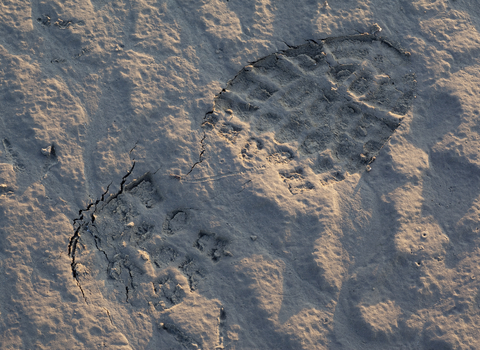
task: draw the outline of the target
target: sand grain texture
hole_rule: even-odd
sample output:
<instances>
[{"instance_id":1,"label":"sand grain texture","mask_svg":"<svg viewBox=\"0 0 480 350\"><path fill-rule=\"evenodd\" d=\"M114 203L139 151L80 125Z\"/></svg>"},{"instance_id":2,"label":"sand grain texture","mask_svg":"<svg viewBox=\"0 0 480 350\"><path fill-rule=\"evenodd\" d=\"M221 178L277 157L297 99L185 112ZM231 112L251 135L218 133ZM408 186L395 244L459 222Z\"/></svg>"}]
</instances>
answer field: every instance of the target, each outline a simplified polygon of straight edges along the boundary
<instances>
[{"instance_id":1,"label":"sand grain texture","mask_svg":"<svg viewBox=\"0 0 480 350\"><path fill-rule=\"evenodd\" d=\"M474 0L365 1L290 1L254 0L66 1L2 1L0 11L0 349L426 349L480 349L480 238L480 134L480 9Z\"/></svg>"}]
</instances>

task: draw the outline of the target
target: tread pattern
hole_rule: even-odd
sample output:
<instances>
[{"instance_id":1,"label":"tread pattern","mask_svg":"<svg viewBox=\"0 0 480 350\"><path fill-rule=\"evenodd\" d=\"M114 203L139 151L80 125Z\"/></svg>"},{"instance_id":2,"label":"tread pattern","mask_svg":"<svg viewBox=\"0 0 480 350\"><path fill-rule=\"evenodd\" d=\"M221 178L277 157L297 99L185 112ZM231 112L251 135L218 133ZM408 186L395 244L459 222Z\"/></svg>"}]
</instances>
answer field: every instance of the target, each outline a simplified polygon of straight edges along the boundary
<instances>
[{"instance_id":1,"label":"tread pattern","mask_svg":"<svg viewBox=\"0 0 480 350\"><path fill-rule=\"evenodd\" d=\"M321 42L312 42L269 55L243 68L215 98L214 112L207 115L203 125L207 130L213 130L231 144L244 143L241 156L247 162L254 151L263 161L283 167L279 172L282 179L290 179L284 172L297 174L296 179L311 174L324 185L345 179L349 174L361 172L373 161L380 150L400 124L402 118L409 110L413 101L416 82L409 66L409 53L402 51L389 42L373 35L364 34L353 36L326 39ZM311 181L306 181L292 192L299 193L298 188L310 189L314 187ZM285 169L285 163L291 163L289 170ZM291 181L284 181L291 190Z\"/></svg>"}]
</instances>

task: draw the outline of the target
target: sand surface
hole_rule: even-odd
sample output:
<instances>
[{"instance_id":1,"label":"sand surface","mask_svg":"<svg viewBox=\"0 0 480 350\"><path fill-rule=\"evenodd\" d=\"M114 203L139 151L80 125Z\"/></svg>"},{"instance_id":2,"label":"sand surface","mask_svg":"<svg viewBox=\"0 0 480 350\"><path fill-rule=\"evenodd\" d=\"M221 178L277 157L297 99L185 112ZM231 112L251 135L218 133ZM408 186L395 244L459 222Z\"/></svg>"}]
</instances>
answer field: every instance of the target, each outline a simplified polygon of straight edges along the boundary
<instances>
[{"instance_id":1,"label":"sand surface","mask_svg":"<svg viewBox=\"0 0 480 350\"><path fill-rule=\"evenodd\" d=\"M9 0L0 2L0 349L411 349L480 349L480 123L480 7L477 0L360 1L212 0L81 0L77 1Z\"/></svg>"}]
</instances>

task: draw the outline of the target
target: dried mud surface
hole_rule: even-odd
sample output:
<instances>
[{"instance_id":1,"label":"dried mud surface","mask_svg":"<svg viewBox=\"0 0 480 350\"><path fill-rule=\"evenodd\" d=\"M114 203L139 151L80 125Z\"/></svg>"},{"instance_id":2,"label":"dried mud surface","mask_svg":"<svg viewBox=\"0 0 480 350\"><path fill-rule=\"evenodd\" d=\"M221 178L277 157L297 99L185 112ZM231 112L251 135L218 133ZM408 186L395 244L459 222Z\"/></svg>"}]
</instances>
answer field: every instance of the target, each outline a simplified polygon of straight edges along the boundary
<instances>
[{"instance_id":1,"label":"dried mud surface","mask_svg":"<svg viewBox=\"0 0 480 350\"><path fill-rule=\"evenodd\" d=\"M76 1L19 0L0 3L0 336L0 349L383 349L480 349L480 251L479 246L480 184L480 73L480 11L475 0L456 0L295 2L262 0L141 1Z\"/></svg>"}]
</instances>

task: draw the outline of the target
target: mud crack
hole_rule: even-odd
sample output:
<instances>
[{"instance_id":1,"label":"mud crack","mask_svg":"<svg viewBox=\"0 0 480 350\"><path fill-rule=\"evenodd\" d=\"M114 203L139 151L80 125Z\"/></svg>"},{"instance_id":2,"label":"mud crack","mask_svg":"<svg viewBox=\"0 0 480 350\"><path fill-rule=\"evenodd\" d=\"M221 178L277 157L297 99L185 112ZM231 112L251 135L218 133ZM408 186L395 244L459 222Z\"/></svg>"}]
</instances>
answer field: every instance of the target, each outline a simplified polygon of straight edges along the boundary
<instances>
[{"instance_id":1,"label":"mud crack","mask_svg":"<svg viewBox=\"0 0 480 350\"><path fill-rule=\"evenodd\" d=\"M205 145L204 142L206 137L206 133L204 131L203 136L200 142L200 147L201 149L199 155L199 160L193 164L191 168L187 174L183 177L185 178L190 174L197 165L203 162L204 158L205 149Z\"/></svg>"},{"instance_id":2,"label":"mud crack","mask_svg":"<svg viewBox=\"0 0 480 350\"><path fill-rule=\"evenodd\" d=\"M80 233L83 230L91 234L95 241L96 248L103 253L108 261L110 260L106 252L99 247L98 243L99 237L92 232L89 227L90 223L94 228L95 216L97 209L102 203L106 203L114 199L124 192L126 181L133 171L135 166L135 160L133 160L132 165L128 172L123 176L120 185L120 189L117 193L113 194L106 199L106 197L110 189L111 182L107 187L100 197L100 198L90 203L83 209L79 209L79 216L73 220L74 234L69 238L68 249L68 255L71 259L71 264L72 275L83 296L85 302L87 303L87 299L80 282L79 266L76 260L76 255L79 245L81 236ZM130 152L135 148L136 144Z\"/></svg>"}]
</instances>

